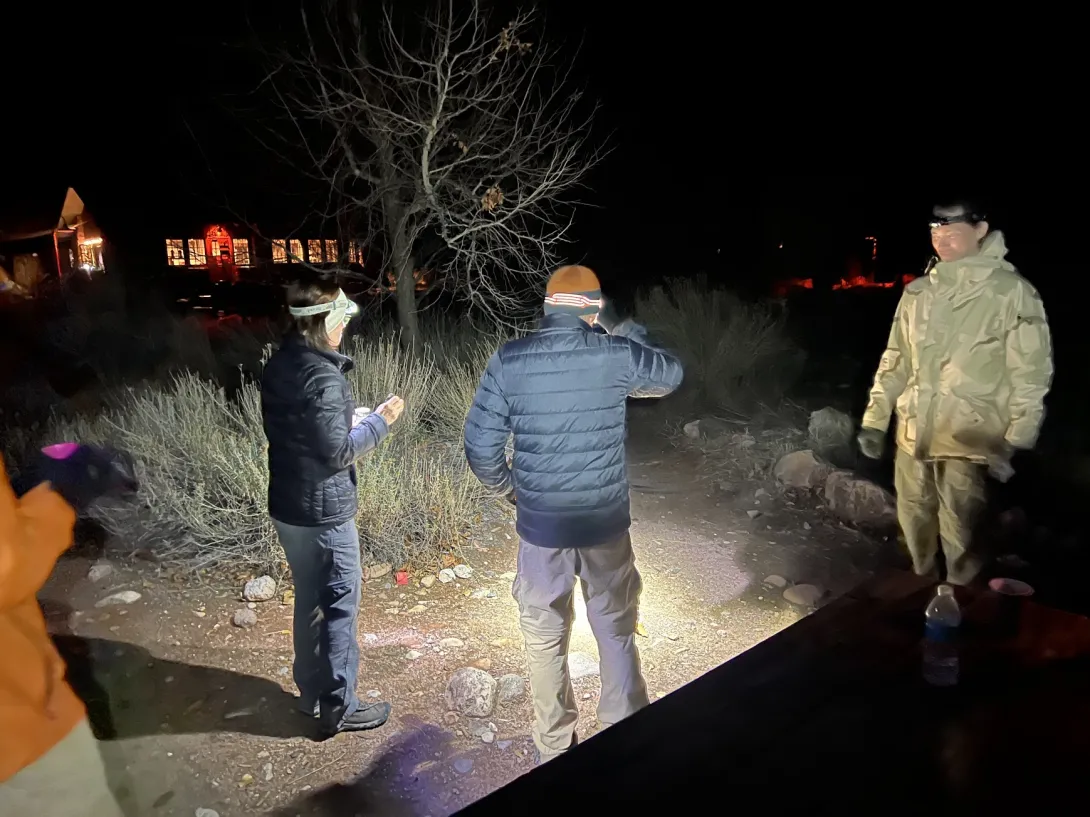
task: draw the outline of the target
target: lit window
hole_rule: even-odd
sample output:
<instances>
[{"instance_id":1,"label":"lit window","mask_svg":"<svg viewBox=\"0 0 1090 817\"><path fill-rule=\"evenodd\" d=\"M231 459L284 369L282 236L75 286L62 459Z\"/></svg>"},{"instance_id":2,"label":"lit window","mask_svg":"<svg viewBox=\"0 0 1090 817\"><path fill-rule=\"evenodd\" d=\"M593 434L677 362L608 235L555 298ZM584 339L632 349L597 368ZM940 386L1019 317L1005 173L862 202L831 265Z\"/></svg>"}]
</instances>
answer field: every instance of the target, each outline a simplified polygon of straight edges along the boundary
<instances>
[{"instance_id":1,"label":"lit window","mask_svg":"<svg viewBox=\"0 0 1090 817\"><path fill-rule=\"evenodd\" d=\"M292 261L299 262L303 261L303 256L302 241L293 238L289 243L290 256Z\"/></svg>"},{"instance_id":2,"label":"lit window","mask_svg":"<svg viewBox=\"0 0 1090 817\"><path fill-rule=\"evenodd\" d=\"M83 242L79 246L79 256L80 266L86 270L100 270L104 269L102 239L95 239Z\"/></svg>"},{"instance_id":3,"label":"lit window","mask_svg":"<svg viewBox=\"0 0 1090 817\"><path fill-rule=\"evenodd\" d=\"M184 244L182 239L167 239L165 241L168 265L173 266L185 266Z\"/></svg>"},{"instance_id":4,"label":"lit window","mask_svg":"<svg viewBox=\"0 0 1090 817\"><path fill-rule=\"evenodd\" d=\"M272 257L273 263L283 264L288 263L287 242L282 239L274 239L272 242Z\"/></svg>"},{"instance_id":5,"label":"lit window","mask_svg":"<svg viewBox=\"0 0 1090 817\"><path fill-rule=\"evenodd\" d=\"M205 243L203 239L191 239L188 240L189 256L189 265L193 267L205 267L207 263Z\"/></svg>"},{"instance_id":6,"label":"lit window","mask_svg":"<svg viewBox=\"0 0 1090 817\"><path fill-rule=\"evenodd\" d=\"M363 255L361 243L355 240L349 240L349 262L363 265Z\"/></svg>"},{"instance_id":7,"label":"lit window","mask_svg":"<svg viewBox=\"0 0 1090 817\"><path fill-rule=\"evenodd\" d=\"M333 262L337 260L339 255L338 248L338 244L337 240L326 239L324 242L325 253L325 257L327 261Z\"/></svg>"},{"instance_id":8,"label":"lit window","mask_svg":"<svg viewBox=\"0 0 1090 817\"><path fill-rule=\"evenodd\" d=\"M250 241L244 238L234 240L234 259L236 266L247 267L251 265Z\"/></svg>"},{"instance_id":9,"label":"lit window","mask_svg":"<svg viewBox=\"0 0 1090 817\"><path fill-rule=\"evenodd\" d=\"M322 261L322 242L319 240L308 240L307 245L308 261L311 263L318 263Z\"/></svg>"}]
</instances>

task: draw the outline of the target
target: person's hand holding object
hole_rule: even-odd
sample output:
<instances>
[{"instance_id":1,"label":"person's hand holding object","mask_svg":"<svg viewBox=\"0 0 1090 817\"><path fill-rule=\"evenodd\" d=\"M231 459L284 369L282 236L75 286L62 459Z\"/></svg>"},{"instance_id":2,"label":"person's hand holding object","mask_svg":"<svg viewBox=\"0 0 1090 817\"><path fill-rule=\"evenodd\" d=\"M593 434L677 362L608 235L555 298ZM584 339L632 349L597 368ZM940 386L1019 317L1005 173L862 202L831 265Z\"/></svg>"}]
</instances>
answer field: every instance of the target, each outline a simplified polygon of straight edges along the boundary
<instances>
[{"instance_id":1,"label":"person's hand holding object","mask_svg":"<svg viewBox=\"0 0 1090 817\"><path fill-rule=\"evenodd\" d=\"M375 408L375 412L381 415L386 421L388 426L397 421L404 409L404 400L400 397L396 395L391 395L381 404Z\"/></svg>"}]
</instances>

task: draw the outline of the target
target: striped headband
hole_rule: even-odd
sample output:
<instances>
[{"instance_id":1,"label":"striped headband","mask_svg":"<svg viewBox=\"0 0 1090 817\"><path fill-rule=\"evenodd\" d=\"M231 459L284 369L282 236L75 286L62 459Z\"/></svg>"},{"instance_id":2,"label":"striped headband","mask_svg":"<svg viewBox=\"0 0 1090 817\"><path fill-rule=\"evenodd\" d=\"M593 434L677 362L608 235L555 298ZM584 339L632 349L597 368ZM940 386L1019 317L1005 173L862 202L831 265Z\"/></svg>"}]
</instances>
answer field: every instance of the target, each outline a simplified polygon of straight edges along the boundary
<instances>
[{"instance_id":1,"label":"striped headband","mask_svg":"<svg viewBox=\"0 0 1090 817\"><path fill-rule=\"evenodd\" d=\"M600 308L602 305L602 300L600 296L600 292L590 293L567 293L559 292L546 296L545 303L548 305L560 307L569 307L580 309L591 307Z\"/></svg>"}]
</instances>

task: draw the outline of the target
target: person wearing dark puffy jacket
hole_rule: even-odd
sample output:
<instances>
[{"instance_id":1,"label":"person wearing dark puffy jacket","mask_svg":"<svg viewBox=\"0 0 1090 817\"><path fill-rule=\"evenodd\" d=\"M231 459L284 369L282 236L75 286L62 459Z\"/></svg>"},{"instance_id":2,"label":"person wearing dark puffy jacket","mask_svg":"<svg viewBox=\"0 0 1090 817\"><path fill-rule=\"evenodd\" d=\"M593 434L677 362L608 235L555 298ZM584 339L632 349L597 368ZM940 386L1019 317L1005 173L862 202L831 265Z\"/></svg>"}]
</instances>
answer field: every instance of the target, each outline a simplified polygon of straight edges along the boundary
<instances>
[{"instance_id":1,"label":"person wearing dark puffy jacket","mask_svg":"<svg viewBox=\"0 0 1090 817\"><path fill-rule=\"evenodd\" d=\"M648 345L644 329L630 320L616 326L612 335L597 324L602 299L597 276L585 266L565 266L554 272L547 285L544 317L537 332L505 344L490 358L465 423L465 449L470 468L485 486L507 495L516 504L516 528L520 538L517 569L512 591L520 609L520 623L527 651L535 715L533 738L543 762L568 750L576 741L577 710L567 664L575 581L581 582L590 624L599 647L602 686L597 719L607 727L649 703L635 639L641 583L631 546L629 492L625 466L626 401L627 397L663 397L682 383L682 368L676 357ZM509 465L505 451L509 436L513 436L513 454Z\"/></svg>"},{"instance_id":2,"label":"person wearing dark puffy jacket","mask_svg":"<svg viewBox=\"0 0 1090 817\"><path fill-rule=\"evenodd\" d=\"M265 366L261 388L263 425L268 442L269 510L295 581L294 634L294 679L299 690L299 708L304 714L319 717L324 734L375 728L386 722L392 708L386 702L360 703L356 691L359 656L356 629L362 579L358 531L356 527L357 495L356 459L380 444L404 407L400 398L393 396L372 412L356 409L346 375L354 363L338 351L345 328L358 309L335 284L319 280L289 287L288 304L295 325Z\"/></svg>"}]
</instances>

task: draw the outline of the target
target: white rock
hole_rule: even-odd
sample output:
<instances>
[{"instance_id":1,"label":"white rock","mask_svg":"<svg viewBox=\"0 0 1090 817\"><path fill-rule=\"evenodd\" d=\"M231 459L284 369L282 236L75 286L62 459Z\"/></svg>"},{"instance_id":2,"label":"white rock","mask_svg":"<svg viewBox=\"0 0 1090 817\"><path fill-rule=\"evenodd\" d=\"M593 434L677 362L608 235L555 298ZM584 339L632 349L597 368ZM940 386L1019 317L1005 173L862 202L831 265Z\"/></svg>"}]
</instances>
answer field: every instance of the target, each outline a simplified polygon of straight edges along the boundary
<instances>
[{"instance_id":1,"label":"white rock","mask_svg":"<svg viewBox=\"0 0 1090 817\"><path fill-rule=\"evenodd\" d=\"M811 584L798 584L785 590L783 595L784 599L793 604L806 607L813 606L824 596L824 591L820 588Z\"/></svg>"},{"instance_id":2,"label":"white rock","mask_svg":"<svg viewBox=\"0 0 1090 817\"><path fill-rule=\"evenodd\" d=\"M442 583L448 583L454 581L456 577L454 571L449 568L445 568L438 573L438 581Z\"/></svg>"},{"instance_id":3,"label":"white rock","mask_svg":"<svg viewBox=\"0 0 1090 817\"><path fill-rule=\"evenodd\" d=\"M516 572L512 571L508 571L501 574L499 578L504 580L513 581L517 576Z\"/></svg>"},{"instance_id":4,"label":"white rock","mask_svg":"<svg viewBox=\"0 0 1090 817\"><path fill-rule=\"evenodd\" d=\"M237 627L244 628L250 628L256 625L258 620L257 614L252 609L242 609L235 611L232 617L232 624Z\"/></svg>"},{"instance_id":5,"label":"white rock","mask_svg":"<svg viewBox=\"0 0 1090 817\"><path fill-rule=\"evenodd\" d=\"M377 643L378 639L377 634L371 633L364 634L364 639L365 643L370 644Z\"/></svg>"},{"instance_id":6,"label":"white rock","mask_svg":"<svg viewBox=\"0 0 1090 817\"><path fill-rule=\"evenodd\" d=\"M131 590L127 590L112 594L98 601L95 606L98 608L117 605L127 605L133 603L141 598L141 593Z\"/></svg>"},{"instance_id":7,"label":"white rock","mask_svg":"<svg viewBox=\"0 0 1090 817\"><path fill-rule=\"evenodd\" d=\"M262 602L270 600L276 595L276 582L271 576L265 575L251 580L246 583L243 590L243 596L246 601Z\"/></svg>"},{"instance_id":8,"label":"white rock","mask_svg":"<svg viewBox=\"0 0 1090 817\"><path fill-rule=\"evenodd\" d=\"M469 597L473 599L484 599L495 598L496 596L495 592L487 588L477 588L472 591Z\"/></svg>"},{"instance_id":9,"label":"white rock","mask_svg":"<svg viewBox=\"0 0 1090 817\"><path fill-rule=\"evenodd\" d=\"M508 674L500 677L497 686L497 698L500 704L504 704L513 703L522 700L526 694L526 682L524 678L516 674Z\"/></svg>"},{"instance_id":10,"label":"white rock","mask_svg":"<svg viewBox=\"0 0 1090 817\"><path fill-rule=\"evenodd\" d=\"M453 767L458 774L467 774L473 769L473 760L469 758L458 758L453 761Z\"/></svg>"},{"instance_id":11,"label":"white rock","mask_svg":"<svg viewBox=\"0 0 1090 817\"><path fill-rule=\"evenodd\" d=\"M755 519L762 514L759 510L754 510L752 509L747 511L748 516L752 519Z\"/></svg>"},{"instance_id":12,"label":"white rock","mask_svg":"<svg viewBox=\"0 0 1090 817\"><path fill-rule=\"evenodd\" d=\"M465 642L461 639L454 637L448 637L440 640L438 645L442 648L447 649L455 649L465 647Z\"/></svg>"},{"instance_id":13,"label":"white rock","mask_svg":"<svg viewBox=\"0 0 1090 817\"><path fill-rule=\"evenodd\" d=\"M569 653L568 659L569 673L572 680L577 680L581 678L599 674L599 663L593 656L580 652Z\"/></svg>"},{"instance_id":14,"label":"white rock","mask_svg":"<svg viewBox=\"0 0 1090 817\"><path fill-rule=\"evenodd\" d=\"M784 577L776 574L771 574L764 579L764 584L781 589L786 587L788 583Z\"/></svg>"},{"instance_id":15,"label":"white rock","mask_svg":"<svg viewBox=\"0 0 1090 817\"><path fill-rule=\"evenodd\" d=\"M93 565L88 572L88 579L92 582L98 582L108 577L113 574L114 569L111 564L103 562Z\"/></svg>"},{"instance_id":16,"label":"white rock","mask_svg":"<svg viewBox=\"0 0 1090 817\"><path fill-rule=\"evenodd\" d=\"M405 654L405 658L409 660L417 660L424 654L416 650L411 650Z\"/></svg>"},{"instance_id":17,"label":"white rock","mask_svg":"<svg viewBox=\"0 0 1090 817\"><path fill-rule=\"evenodd\" d=\"M683 429L685 436L691 439L700 439L701 435L700 424L700 420L695 420L684 424Z\"/></svg>"},{"instance_id":18,"label":"white rock","mask_svg":"<svg viewBox=\"0 0 1090 817\"><path fill-rule=\"evenodd\" d=\"M195 817L220 817L219 813L213 809L203 808L197 808L195 811Z\"/></svg>"},{"instance_id":19,"label":"white rock","mask_svg":"<svg viewBox=\"0 0 1090 817\"><path fill-rule=\"evenodd\" d=\"M431 588L436 582L438 578L434 575L427 575L421 578L420 583L424 588Z\"/></svg>"},{"instance_id":20,"label":"white rock","mask_svg":"<svg viewBox=\"0 0 1090 817\"><path fill-rule=\"evenodd\" d=\"M473 570L469 565L463 564L458 564L454 566L453 571L456 577L463 579L467 579L473 576Z\"/></svg>"},{"instance_id":21,"label":"white rock","mask_svg":"<svg viewBox=\"0 0 1090 817\"><path fill-rule=\"evenodd\" d=\"M447 708L471 717L486 717L491 714L495 706L497 680L482 670L472 667L463 667L454 673L449 680L445 696Z\"/></svg>"},{"instance_id":22,"label":"white rock","mask_svg":"<svg viewBox=\"0 0 1090 817\"><path fill-rule=\"evenodd\" d=\"M495 739L495 734L490 730L485 730L480 736L482 741L486 744L492 744Z\"/></svg>"}]
</instances>

